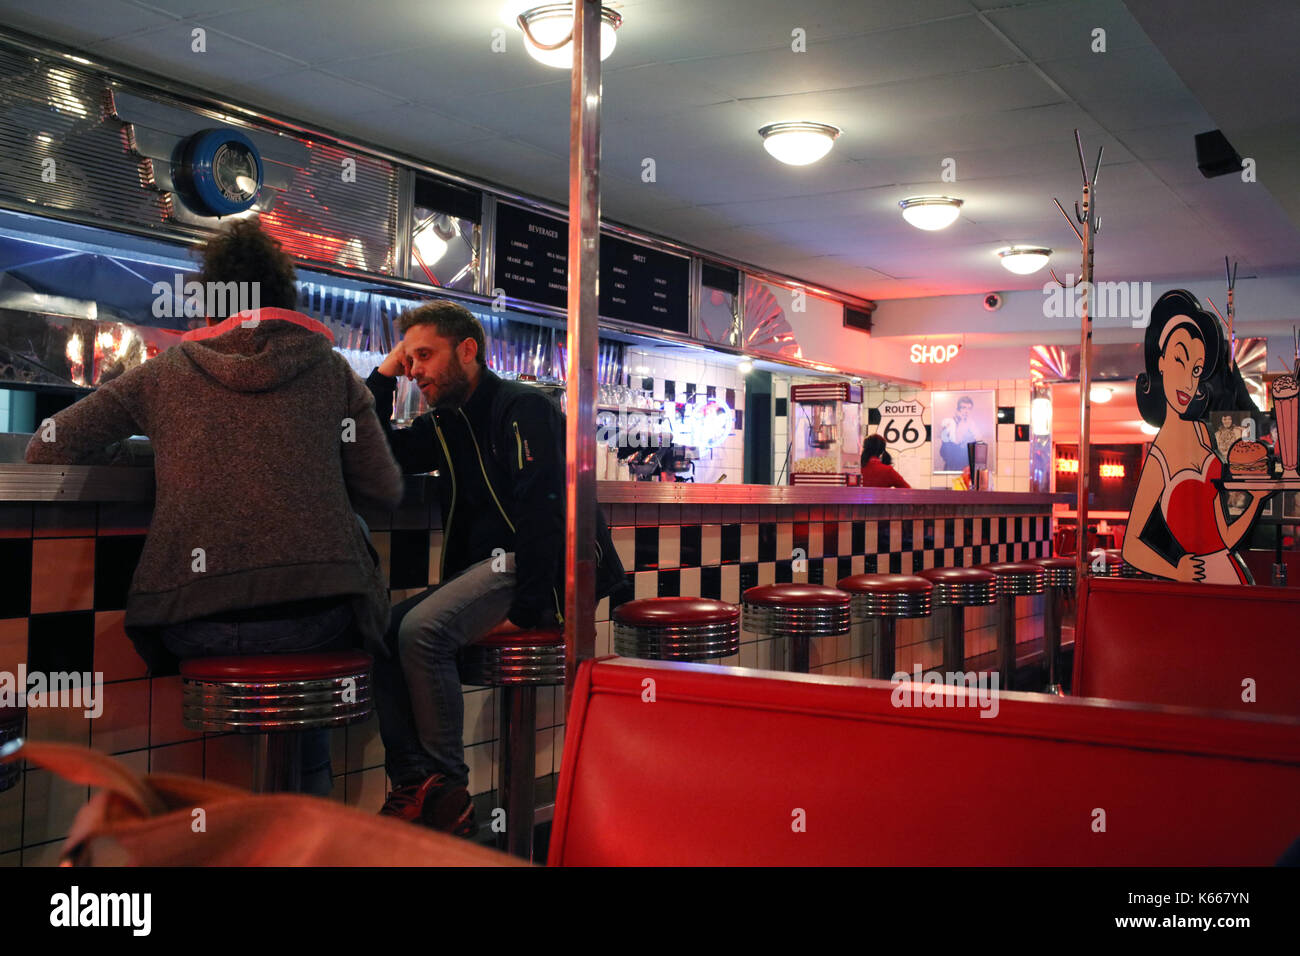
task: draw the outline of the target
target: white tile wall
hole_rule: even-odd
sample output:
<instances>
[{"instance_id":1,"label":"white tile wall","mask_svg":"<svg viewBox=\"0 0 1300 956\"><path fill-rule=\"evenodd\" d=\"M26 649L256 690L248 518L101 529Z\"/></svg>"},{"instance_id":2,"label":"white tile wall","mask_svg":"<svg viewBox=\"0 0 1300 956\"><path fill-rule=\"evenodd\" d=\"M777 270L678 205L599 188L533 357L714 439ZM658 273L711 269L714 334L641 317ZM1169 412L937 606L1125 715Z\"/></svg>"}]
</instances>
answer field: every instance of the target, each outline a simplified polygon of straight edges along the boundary
<instances>
[{"instance_id":1,"label":"white tile wall","mask_svg":"<svg viewBox=\"0 0 1300 956\"><path fill-rule=\"evenodd\" d=\"M735 393L735 409L743 413L745 393L744 379L734 366L704 359L707 353L678 349L668 351L629 349L626 355L626 368L634 386L644 377L654 377L656 399L663 400L664 382L670 380L677 383L677 401L684 398L683 385L693 383L701 393L709 386L715 387L717 399L725 399L725 389L733 389ZM743 431L737 429L722 445L701 452L701 458L696 462L695 479L697 483L713 483L725 474L725 483L742 483L744 467Z\"/></svg>"}]
</instances>

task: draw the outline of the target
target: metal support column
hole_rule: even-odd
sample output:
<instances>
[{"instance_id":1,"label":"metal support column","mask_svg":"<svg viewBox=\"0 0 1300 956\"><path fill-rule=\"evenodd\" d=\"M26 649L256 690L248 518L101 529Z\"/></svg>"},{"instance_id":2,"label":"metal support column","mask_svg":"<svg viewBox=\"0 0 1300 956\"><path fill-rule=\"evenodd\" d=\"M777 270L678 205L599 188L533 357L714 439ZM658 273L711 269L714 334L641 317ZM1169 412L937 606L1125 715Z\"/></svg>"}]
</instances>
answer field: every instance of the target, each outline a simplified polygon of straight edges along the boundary
<instances>
[{"instance_id":1,"label":"metal support column","mask_svg":"<svg viewBox=\"0 0 1300 956\"><path fill-rule=\"evenodd\" d=\"M566 669L565 708L567 714L580 661L595 657L595 512L597 506L595 468L595 400L597 379L599 234L599 129L601 90L600 57L601 0L574 0L573 63L570 108L568 295L566 570Z\"/></svg>"}]
</instances>

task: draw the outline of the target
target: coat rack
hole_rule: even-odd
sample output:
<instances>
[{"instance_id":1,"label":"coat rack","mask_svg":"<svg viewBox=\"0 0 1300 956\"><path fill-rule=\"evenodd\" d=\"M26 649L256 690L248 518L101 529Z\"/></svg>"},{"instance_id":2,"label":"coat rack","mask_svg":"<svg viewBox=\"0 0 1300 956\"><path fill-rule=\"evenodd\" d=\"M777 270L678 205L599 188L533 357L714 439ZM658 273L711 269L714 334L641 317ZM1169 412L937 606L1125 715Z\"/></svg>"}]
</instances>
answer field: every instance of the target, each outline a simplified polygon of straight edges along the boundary
<instances>
[{"instance_id":1,"label":"coat rack","mask_svg":"<svg viewBox=\"0 0 1300 956\"><path fill-rule=\"evenodd\" d=\"M1078 490L1076 510L1078 534L1076 577L1081 587L1083 579L1090 569L1087 545L1087 521L1090 486L1089 480L1090 438L1090 405L1089 400L1092 333L1092 316L1091 301L1095 235L1099 234L1101 221L1096 209L1097 200L1096 185L1104 147L1099 148L1096 163L1090 178L1079 130L1074 130L1083 183L1081 202L1076 202L1074 221L1056 198L1054 202L1080 241L1082 261L1079 281L1082 285L1080 308L1081 332L1080 367L1080 422Z\"/></svg>"}]
</instances>

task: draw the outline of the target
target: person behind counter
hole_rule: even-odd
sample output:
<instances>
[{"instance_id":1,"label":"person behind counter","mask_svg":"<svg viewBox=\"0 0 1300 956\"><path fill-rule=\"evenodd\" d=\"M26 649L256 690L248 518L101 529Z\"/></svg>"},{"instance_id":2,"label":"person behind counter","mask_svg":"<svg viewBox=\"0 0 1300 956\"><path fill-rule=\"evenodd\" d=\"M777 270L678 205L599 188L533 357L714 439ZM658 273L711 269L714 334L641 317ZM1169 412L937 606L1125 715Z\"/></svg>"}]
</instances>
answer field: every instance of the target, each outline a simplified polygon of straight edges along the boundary
<instances>
[{"instance_id":1,"label":"person behind counter","mask_svg":"<svg viewBox=\"0 0 1300 956\"><path fill-rule=\"evenodd\" d=\"M521 628L562 626L565 567L565 424L561 412L540 389L501 379L486 367L484 331L476 318L465 307L447 300L427 303L399 317L402 339L366 381L376 399L380 419L402 469L413 474L437 471L443 530L441 584L394 607L388 640L397 653L375 660L376 704L392 788L380 813L469 838L477 831L463 749L463 702L457 652L506 620ZM406 429L389 425L398 374L413 379L432 408ZM623 583L624 573L606 526L597 518L597 600Z\"/></svg>"},{"instance_id":2,"label":"person behind counter","mask_svg":"<svg viewBox=\"0 0 1300 956\"><path fill-rule=\"evenodd\" d=\"M225 317L227 294L206 303L207 327L188 331L177 346L126 372L42 424L25 450L28 463L71 464L102 460L105 445L140 433L150 437L155 458L156 497L152 520L131 584L125 614L125 628L154 675L174 672L177 658L333 650L361 641L380 645L391 608L386 578L353 509L360 504L391 510L401 498L402 479L375 415L372 395L336 350L326 327L293 309L297 298L293 261L253 219L234 223L203 246L199 281L206 288L256 287L261 308ZM302 749L302 791L323 797L331 792L329 730L306 732Z\"/></svg>"},{"instance_id":3,"label":"person behind counter","mask_svg":"<svg viewBox=\"0 0 1300 956\"><path fill-rule=\"evenodd\" d=\"M891 457L887 451L884 438L878 434L874 434L865 439L861 459L862 484L866 487L907 488L911 487L893 467Z\"/></svg>"}]
</instances>

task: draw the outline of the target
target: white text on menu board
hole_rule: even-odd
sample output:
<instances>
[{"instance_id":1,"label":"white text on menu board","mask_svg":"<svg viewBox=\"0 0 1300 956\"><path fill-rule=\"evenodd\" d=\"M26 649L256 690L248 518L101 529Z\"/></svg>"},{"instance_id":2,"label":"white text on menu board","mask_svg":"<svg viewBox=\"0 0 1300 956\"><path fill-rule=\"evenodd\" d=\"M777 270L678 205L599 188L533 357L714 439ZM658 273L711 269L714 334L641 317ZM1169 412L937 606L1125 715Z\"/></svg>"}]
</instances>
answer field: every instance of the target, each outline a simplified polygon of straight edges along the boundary
<instances>
[{"instance_id":1,"label":"white text on menu board","mask_svg":"<svg viewBox=\"0 0 1300 956\"><path fill-rule=\"evenodd\" d=\"M505 278L530 285L535 285L535 279L526 274L506 271ZM528 269L534 266L533 260L515 256L507 255L506 260L509 264ZM517 240L511 240L510 245L529 252L530 248L527 243Z\"/></svg>"}]
</instances>

